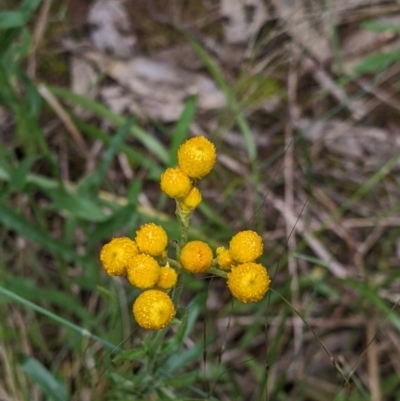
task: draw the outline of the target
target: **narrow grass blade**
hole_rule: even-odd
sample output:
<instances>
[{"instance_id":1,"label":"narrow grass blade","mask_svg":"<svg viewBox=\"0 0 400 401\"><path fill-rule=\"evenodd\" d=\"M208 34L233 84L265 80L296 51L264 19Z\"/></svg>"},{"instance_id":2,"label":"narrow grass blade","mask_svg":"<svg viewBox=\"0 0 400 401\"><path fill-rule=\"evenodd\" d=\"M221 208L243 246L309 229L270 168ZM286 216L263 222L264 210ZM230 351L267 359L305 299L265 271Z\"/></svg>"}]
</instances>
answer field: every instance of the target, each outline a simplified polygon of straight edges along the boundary
<instances>
[{"instance_id":1,"label":"narrow grass blade","mask_svg":"<svg viewBox=\"0 0 400 401\"><path fill-rule=\"evenodd\" d=\"M69 399L66 389L65 384L56 379L53 374L49 371L36 359L32 357L22 356L19 362L24 372L40 387L44 394L51 398L52 401L68 401Z\"/></svg>"},{"instance_id":2,"label":"narrow grass blade","mask_svg":"<svg viewBox=\"0 0 400 401\"><path fill-rule=\"evenodd\" d=\"M18 192L23 190L27 182L27 177L34 163L38 160L39 156L27 156L18 166L18 167L11 171L9 184L9 190Z\"/></svg>"},{"instance_id":3,"label":"narrow grass blade","mask_svg":"<svg viewBox=\"0 0 400 401\"><path fill-rule=\"evenodd\" d=\"M161 174L162 170L159 166L144 155L130 146L123 144L121 144L118 151L123 152L128 158L131 163L135 165L139 165L147 169L149 173L149 178L154 179L158 179ZM96 127L83 121L78 119L74 119L73 121L80 130L85 134L93 138L99 139L105 144L109 147L113 138L107 134Z\"/></svg>"},{"instance_id":4,"label":"narrow grass blade","mask_svg":"<svg viewBox=\"0 0 400 401\"><path fill-rule=\"evenodd\" d=\"M239 105L235 98L234 94L229 85L226 81L221 70L211 58L200 44L188 36L187 37L189 42L209 71L227 98L228 104L232 111L234 112L236 121L241 131L244 138L250 162L255 162L257 155L257 148L250 127L242 113L241 113Z\"/></svg>"},{"instance_id":5,"label":"narrow grass blade","mask_svg":"<svg viewBox=\"0 0 400 401\"><path fill-rule=\"evenodd\" d=\"M135 117L132 117L124 123L113 137L107 150L103 157L103 158L97 170L98 183L100 184L104 178L111 163L116 154L123 143L128 133L135 121Z\"/></svg>"},{"instance_id":6,"label":"narrow grass blade","mask_svg":"<svg viewBox=\"0 0 400 401\"><path fill-rule=\"evenodd\" d=\"M49 251L61 255L67 259L73 261L78 261L82 259L77 253L70 249L59 241L54 239L44 231L24 218L23 216L19 214L14 210L4 204L0 204L0 222L6 227L15 231L24 237L34 242L39 244Z\"/></svg>"},{"instance_id":7,"label":"narrow grass blade","mask_svg":"<svg viewBox=\"0 0 400 401\"><path fill-rule=\"evenodd\" d=\"M396 304L391 307L389 307L377 292L377 289L374 289L363 283L353 280L348 279L343 282L355 290L363 297L370 302L379 310L384 313L384 318L391 322L396 329L400 332L400 317L394 310L398 304ZM398 303L400 303L400 294L399 299Z\"/></svg>"},{"instance_id":8,"label":"narrow grass blade","mask_svg":"<svg viewBox=\"0 0 400 401\"><path fill-rule=\"evenodd\" d=\"M43 288L38 287L34 281L28 278L14 277L6 280L3 284L9 291L11 291L17 295L22 296L26 299L33 302L39 301L59 306L65 311L79 317L83 321L87 322L88 324L94 320L93 318L87 310L85 305L83 304L72 294L62 292L56 289L47 289L43 292ZM0 303L3 301L0 298Z\"/></svg>"},{"instance_id":9,"label":"narrow grass blade","mask_svg":"<svg viewBox=\"0 0 400 401\"><path fill-rule=\"evenodd\" d=\"M115 125L120 126L126 123L127 119L124 117L115 113L97 102L64 89L53 87L47 87L53 94L62 98L68 101L72 101L75 105L79 105L91 111L101 117L106 119ZM139 126L135 125L130 128L130 133L146 147L150 151L160 159L166 166L169 160L169 153L161 142L151 135L143 130Z\"/></svg>"},{"instance_id":10,"label":"narrow grass blade","mask_svg":"<svg viewBox=\"0 0 400 401\"><path fill-rule=\"evenodd\" d=\"M194 118L196 110L197 104L197 99L195 96L191 96L187 100L183 111L175 127L172 138L171 143L169 155L169 166L173 166L177 164L177 151L179 147L186 137L188 133L191 124Z\"/></svg>"},{"instance_id":11,"label":"narrow grass blade","mask_svg":"<svg viewBox=\"0 0 400 401\"><path fill-rule=\"evenodd\" d=\"M12 301L20 304L27 308L46 316L53 320L70 329L78 333L83 336L90 338L100 343L105 347L115 352L120 352L123 350L115 345L93 334L87 330L43 308L36 304L31 302L20 296L8 290L2 286L0 286L0 295L8 298Z\"/></svg>"}]
</instances>

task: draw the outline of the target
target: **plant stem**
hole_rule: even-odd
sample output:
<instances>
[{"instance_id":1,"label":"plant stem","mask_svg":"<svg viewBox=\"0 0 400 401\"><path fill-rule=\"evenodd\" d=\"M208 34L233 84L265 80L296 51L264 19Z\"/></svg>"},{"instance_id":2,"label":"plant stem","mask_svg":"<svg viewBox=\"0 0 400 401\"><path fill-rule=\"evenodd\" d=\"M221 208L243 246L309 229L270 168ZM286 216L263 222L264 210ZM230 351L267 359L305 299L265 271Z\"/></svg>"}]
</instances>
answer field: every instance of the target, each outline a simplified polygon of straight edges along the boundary
<instances>
[{"instance_id":1,"label":"plant stem","mask_svg":"<svg viewBox=\"0 0 400 401\"><path fill-rule=\"evenodd\" d=\"M174 266L178 271L179 276L178 281L174 288L172 299L175 308L177 309L181 296L184 285L186 275L185 273L179 264L180 251L187 242L189 225L191 212L189 213L181 210L178 200L176 203L176 213L180 226L181 235L180 240L176 248L176 261L170 260L170 264ZM153 334L152 340L150 344L150 357L149 372L156 373L157 368L156 363L158 359L157 354L160 350L168 328L165 328Z\"/></svg>"}]
</instances>

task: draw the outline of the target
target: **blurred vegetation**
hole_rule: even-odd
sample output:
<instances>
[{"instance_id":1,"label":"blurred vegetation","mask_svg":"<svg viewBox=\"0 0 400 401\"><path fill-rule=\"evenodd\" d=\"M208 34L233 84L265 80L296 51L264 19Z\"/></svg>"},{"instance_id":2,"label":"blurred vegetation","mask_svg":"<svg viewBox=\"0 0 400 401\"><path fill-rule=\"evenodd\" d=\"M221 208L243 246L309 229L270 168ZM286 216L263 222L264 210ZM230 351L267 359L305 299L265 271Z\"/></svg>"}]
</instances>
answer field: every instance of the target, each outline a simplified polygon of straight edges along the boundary
<instances>
[{"instance_id":1,"label":"blurred vegetation","mask_svg":"<svg viewBox=\"0 0 400 401\"><path fill-rule=\"evenodd\" d=\"M263 47L275 25L268 26L250 59L229 70L212 55L200 40L145 17L140 28L148 51L173 42L190 44L203 64L203 72L209 74L228 98L226 109L199 115L195 97L189 97L179 120L170 125L115 113L95 99L72 93L68 87L68 55L58 49L61 37L76 29L66 13L68 1L53 2L45 27L50 34L35 43L39 13L44 4L41 0L25 0L18 3L6 2L0 13L0 372L0 400L209 400L388 401L400 399L399 245L399 148L393 145L391 157L368 154L361 160L349 160L306 137L316 124L332 118L342 121L351 120L348 104L338 102L326 88L322 90L306 76L299 84L296 103L290 88L290 76L297 67L280 44L277 59L260 72L254 67L267 54ZM231 300L222 280L207 277L188 283L189 290L184 294L185 317L180 326L171 328L160 353L154 354L154 337L136 327L130 312L136 292L121 280L104 277L97 255L103 243L118 235L132 235L140 224L150 221L163 224L171 240L180 237L172 203L159 192L158 181L162 169L175 163L176 149L196 126L202 128L208 121L214 122L208 136L217 144L220 164L202 184L204 202L196 212L190 234L192 238L207 240L213 248L226 244L234 231L246 227L257 230L265 239L265 264L273 277L272 289L261 303L244 305ZM350 75L338 72L334 83L349 94L350 100L376 100L371 91L382 83L399 89L392 68L398 67L399 49L365 55ZM365 125L391 130L398 136L398 109L382 99L361 122ZM185 5L185 18L206 14L210 3ZM398 27L369 22L362 29L398 33ZM295 107L297 113L308 121L304 129L291 125ZM203 31L218 38L222 30L218 22L207 25ZM332 260L346 268L346 276L332 274ZM61 118L50 99L57 99L69 119ZM273 98L278 100L272 114L263 107ZM357 87L359 77L366 80L368 90ZM80 135L74 136L65 121L70 121ZM158 37L152 42L151 31L156 24ZM370 156L376 156L379 162L368 164ZM89 117L75 111L79 105ZM282 40L290 41L285 31Z\"/></svg>"}]
</instances>

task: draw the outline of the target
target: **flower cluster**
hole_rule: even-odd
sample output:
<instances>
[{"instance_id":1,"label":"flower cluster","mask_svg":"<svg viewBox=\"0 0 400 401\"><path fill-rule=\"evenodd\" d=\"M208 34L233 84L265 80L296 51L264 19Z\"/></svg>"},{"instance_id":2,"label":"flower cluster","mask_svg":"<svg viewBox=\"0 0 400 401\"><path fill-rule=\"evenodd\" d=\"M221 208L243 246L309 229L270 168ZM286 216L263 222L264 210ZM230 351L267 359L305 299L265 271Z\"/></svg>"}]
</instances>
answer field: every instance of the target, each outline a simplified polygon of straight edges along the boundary
<instances>
[{"instance_id":1,"label":"flower cluster","mask_svg":"<svg viewBox=\"0 0 400 401\"><path fill-rule=\"evenodd\" d=\"M131 285L139 289L144 290L135 301L133 305L133 313L138 324L142 327L148 329L159 329L169 325L176 313L172 301L166 292L175 286L178 277L176 271L169 266L166 251L168 240L167 234L162 227L153 223L144 224L137 232L134 240L125 237L115 238L103 246L100 255L100 259L106 272L112 276L125 276Z\"/></svg>"},{"instance_id":2,"label":"flower cluster","mask_svg":"<svg viewBox=\"0 0 400 401\"><path fill-rule=\"evenodd\" d=\"M176 201L178 219L181 226L181 240L176 247L176 259L169 259L167 253L168 239L167 234L162 227L153 223L146 224L139 228L134 239L125 237L115 238L103 246L99 257L108 275L126 277L130 284L142 291L133 304L133 314L137 323L143 328L152 330L164 328L171 323L176 313L176 305L179 300L174 296L181 291L176 291L172 300L169 294L177 284L180 276L187 274L210 273L224 278L233 297L245 303L260 301L269 289L270 281L266 268L256 261L263 253L263 240L256 232L249 230L239 232L230 239L229 248L217 247L215 258L211 248L206 242L196 240L187 242L187 238L190 215L201 201L201 193L195 185L197 180L202 178L212 170L216 161L216 148L206 137L195 137L184 142L178 150L178 166L166 169L161 177L160 186L163 192Z\"/></svg>"},{"instance_id":3,"label":"flower cluster","mask_svg":"<svg viewBox=\"0 0 400 401\"><path fill-rule=\"evenodd\" d=\"M233 296L244 303L260 301L268 290L271 281L266 268L262 265L254 262L263 254L263 244L262 239L256 232L249 230L241 231L234 235L230 241L228 249L221 247L217 248L217 262L220 268L224 270L228 270L227 277L227 285Z\"/></svg>"},{"instance_id":4,"label":"flower cluster","mask_svg":"<svg viewBox=\"0 0 400 401\"><path fill-rule=\"evenodd\" d=\"M216 159L216 150L213 143L203 136L200 136L189 139L180 146L178 150L178 166L166 169L161 177L160 184L161 189L168 197L176 199L178 209L184 212L191 213L200 203L202 199L201 193L195 185L195 180L200 179L207 175L215 165Z\"/></svg>"}]
</instances>

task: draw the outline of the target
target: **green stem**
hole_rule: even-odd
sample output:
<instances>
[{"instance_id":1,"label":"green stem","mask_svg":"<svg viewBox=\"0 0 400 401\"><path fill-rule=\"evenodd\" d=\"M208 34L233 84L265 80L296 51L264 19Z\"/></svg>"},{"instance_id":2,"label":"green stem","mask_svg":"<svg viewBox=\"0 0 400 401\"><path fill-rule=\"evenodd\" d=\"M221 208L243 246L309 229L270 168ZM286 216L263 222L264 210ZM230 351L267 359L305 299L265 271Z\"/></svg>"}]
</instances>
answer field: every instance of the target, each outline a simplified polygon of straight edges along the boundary
<instances>
[{"instance_id":1,"label":"green stem","mask_svg":"<svg viewBox=\"0 0 400 401\"><path fill-rule=\"evenodd\" d=\"M185 281L186 275L186 273L182 272L179 276L178 281L174 288L174 290L172 296L172 300L175 307L176 308L178 307L179 303L182 293Z\"/></svg>"},{"instance_id":2,"label":"green stem","mask_svg":"<svg viewBox=\"0 0 400 401\"><path fill-rule=\"evenodd\" d=\"M224 271L219 268L213 267L212 267L207 270L207 273L210 273L217 276L221 277L225 279L227 279L227 272Z\"/></svg>"},{"instance_id":3,"label":"green stem","mask_svg":"<svg viewBox=\"0 0 400 401\"><path fill-rule=\"evenodd\" d=\"M176 249L176 260L168 259L170 265L176 268L179 275L177 284L175 285L172 296L172 300L175 307L177 309L180 300L184 285L186 275L180 265L179 260L181 250L187 242L191 211L190 213L182 211L180 204L177 200L176 205L176 215L180 225L181 237ZM155 373L157 368L156 363L158 359L157 355L162 345L168 328L166 328L154 333L150 348L150 357L149 372Z\"/></svg>"},{"instance_id":4,"label":"green stem","mask_svg":"<svg viewBox=\"0 0 400 401\"><path fill-rule=\"evenodd\" d=\"M182 210L180 206L180 202L176 200L176 215L178 219L180 226L181 236L177 249L176 260L180 261L179 260L180 252L183 247L187 242L188 238L188 233L190 221L191 212L187 212Z\"/></svg>"},{"instance_id":5,"label":"green stem","mask_svg":"<svg viewBox=\"0 0 400 401\"><path fill-rule=\"evenodd\" d=\"M153 337L149 347L149 357L148 372L152 375L156 376L157 370L158 370L157 363L159 359L157 354L160 352L161 346L164 340L164 338L168 329L168 327L153 333L152 337Z\"/></svg>"}]
</instances>

